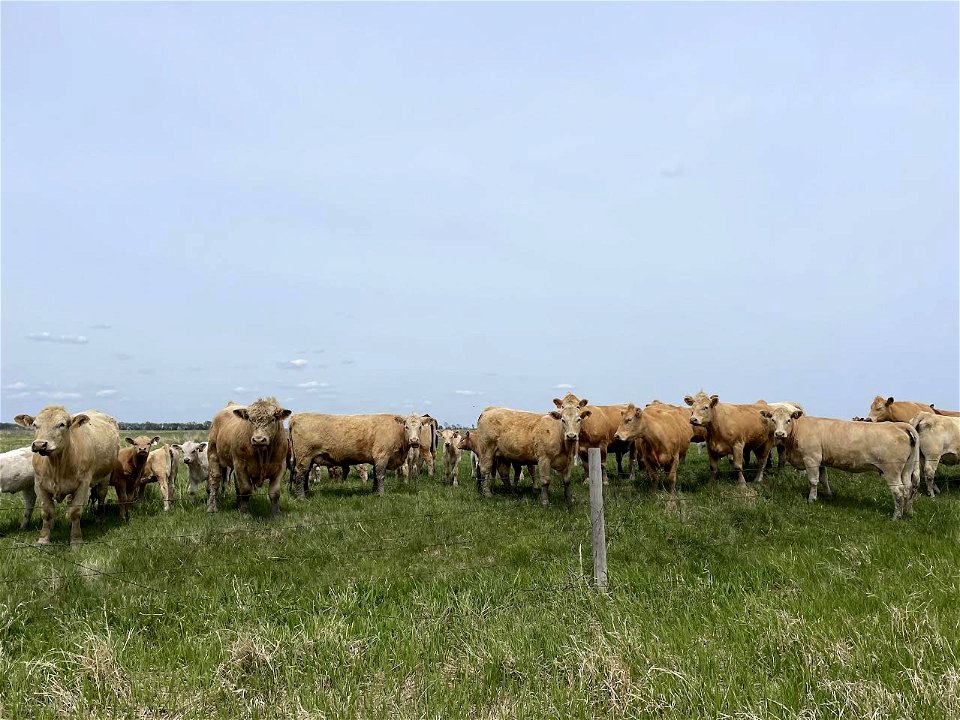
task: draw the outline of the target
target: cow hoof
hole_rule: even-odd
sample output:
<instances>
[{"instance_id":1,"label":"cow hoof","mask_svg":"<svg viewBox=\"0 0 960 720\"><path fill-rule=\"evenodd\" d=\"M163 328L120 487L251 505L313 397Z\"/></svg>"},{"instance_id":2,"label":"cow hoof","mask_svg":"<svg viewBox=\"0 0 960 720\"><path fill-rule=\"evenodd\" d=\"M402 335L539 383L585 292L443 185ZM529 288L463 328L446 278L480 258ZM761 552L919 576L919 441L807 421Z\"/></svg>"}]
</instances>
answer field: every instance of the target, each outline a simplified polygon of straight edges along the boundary
<instances>
[{"instance_id":1,"label":"cow hoof","mask_svg":"<svg viewBox=\"0 0 960 720\"><path fill-rule=\"evenodd\" d=\"M77 546L82 545L84 541L79 538L75 538L77 539L71 539L70 541L70 545L73 546Z\"/></svg>"},{"instance_id":2,"label":"cow hoof","mask_svg":"<svg viewBox=\"0 0 960 720\"><path fill-rule=\"evenodd\" d=\"M41 537L35 542L39 546L50 545L51 543L50 539L47 537Z\"/></svg>"}]
</instances>

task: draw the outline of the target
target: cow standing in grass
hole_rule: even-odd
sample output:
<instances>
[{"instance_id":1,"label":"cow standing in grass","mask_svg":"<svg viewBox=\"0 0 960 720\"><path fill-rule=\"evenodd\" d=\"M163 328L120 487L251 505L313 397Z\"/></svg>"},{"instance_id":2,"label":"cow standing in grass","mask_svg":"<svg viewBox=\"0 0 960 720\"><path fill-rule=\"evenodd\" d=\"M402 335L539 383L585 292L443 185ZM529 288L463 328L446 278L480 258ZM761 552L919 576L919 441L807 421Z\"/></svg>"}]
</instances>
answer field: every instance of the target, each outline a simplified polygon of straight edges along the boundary
<instances>
[{"instance_id":1,"label":"cow standing in grass","mask_svg":"<svg viewBox=\"0 0 960 720\"><path fill-rule=\"evenodd\" d=\"M400 472L405 479L418 476L425 464L429 476L433 478L435 470L436 451L439 445L439 426L437 420L428 414L423 414L418 446L410 448L406 462L400 467Z\"/></svg>"},{"instance_id":2,"label":"cow standing in grass","mask_svg":"<svg viewBox=\"0 0 960 720\"><path fill-rule=\"evenodd\" d=\"M106 493L107 482L117 464L119 440L118 424L114 418L94 410L72 415L60 406L46 406L37 416L19 415L14 420L20 426L35 429L35 439L31 446L35 479L35 490L41 503L42 523L38 544L49 544L55 511L55 502L70 498L66 515L71 524L70 544L82 543L80 516L90 494L94 491L101 506Z\"/></svg>"},{"instance_id":3,"label":"cow standing in grass","mask_svg":"<svg viewBox=\"0 0 960 720\"><path fill-rule=\"evenodd\" d=\"M279 515L279 500L283 475L287 466L288 438L283 422L291 415L291 411L281 407L273 396L259 399L247 406L230 405L216 414L212 422L207 446L210 485L207 512L217 512L217 498L226 468L232 469L237 492L237 509L242 514L249 514L249 498L254 486L259 487L267 482L272 516Z\"/></svg>"},{"instance_id":4,"label":"cow standing in grass","mask_svg":"<svg viewBox=\"0 0 960 720\"><path fill-rule=\"evenodd\" d=\"M406 416L385 413L377 414L338 415L314 413L295 413L290 420L290 432L295 460L294 483L301 498L305 495L307 475L313 465L343 468L346 475L350 465L368 463L373 465L373 492L381 497L384 493L385 478L387 470L398 470L407 459L411 448L419 448L423 417L415 412Z\"/></svg>"},{"instance_id":5,"label":"cow standing in grass","mask_svg":"<svg viewBox=\"0 0 960 720\"><path fill-rule=\"evenodd\" d=\"M599 448L601 453L601 463L602 479L605 485L608 481L606 462L609 449L614 451L616 458L618 475L623 475L622 458L627 454L632 476L636 456L635 445L621 441L616 436L622 414L628 405L621 404L617 405L588 405L589 414L581 425L578 447L579 456L583 465L587 464L589 448Z\"/></svg>"},{"instance_id":6,"label":"cow standing in grass","mask_svg":"<svg viewBox=\"0 0 960 720\"><path fill-rule=\"evenodd\" d=\"M174 498L177 469L181 454L180 450L174 450L172 446L165 445L150 452L138 487L138 498L142 496L146 483L157 482L161 493L164 511L168 511Z\"/></svg>"},{"instance_id":7,"label":"cow standing in grass","mask_svg":"<svg viewBox=\"0 0 960 720\"><path fill-rule=\"evenodd\" d=\"M488 407L481 413L477 424L478 444L480 457L481 483L480 490L484 496L490 496L490 481L496 462L501 461L523 465L537 463L541 505L549 505L549 490L551 469L561 473L566 501L572 503L570 477L577 451L578 440L583 420L590 415L586 399L581 400L569 393L563 400L554 399L556 409L546 414L520 411L497 407Z\"/></svg>"},{"instance_id":8,"label":"cow standing in grass","mask_svg":"<svg viewBox=\"0 0 960 720\"><path fill-rule=\"evenodd\" d=\"M36 502L35 477L32 460L33 454L32 449L28 446L0 453L0 492L9 493L21 492L24 504L24 511L20 528L24 529L28 527Z\"/></svg>"},{"instance_id":9,"label":"cow standing in grass","mask_svg":"<svg viewBox=\"0 0 960 720\"><path fill-rule=\"evenodd\" d=\"M624 408L616 434L617 439L623 442L636 443L638 454L655 489L658 485L658 474L660 470L666 470L670 494L675 497L677 468L684 458L690 446L693 430L686 409L660 403L649 405L642 410L631 403Z\"/></svg>"},{"instance_id":10,"label":"cow standing in grass","mask_svg":"<svg viewBox=\"0 0 960 720\"><path fill-rule=\"evenodd\" d=\"M125 441L130 447L119 448L117 465L110 479L110 483L115 489L117 495L121 518L129 519L130 506L137 495L142 495L142 478L151 450L151 446L160 442L160 436L151 437L143 435L135 438L126 437Z\"/></svg>"},{"instance_id":11,"label":"cow standing in grass","mask_svg":"<svg viewBox=\"0 0 960 720\"><path fill-rule=\"evenodd\" d=\"M932 412L921 412L911 420L911 424L918 432L923 475L926 482L928 494L932 497L940 492L934 480L936 471L940 462L952 465L957 463L960 456L960 417L938 415Z\"/></svg>"},{"instance_id":12,"label":"cow standing in grass","mask_svg":"<svg viewBox=\"0 0 960 720\"><path fill-rule=\"evenodd\" d=\"M462 455L461 444L462 437L459 431L450 429L440 432L440 440L442 449L446 481L453 486L458 486L458 473L461 455Z\"/></svg>"},{"instance_id":13,"label":"cow standing in grass","mask_svg":"<svg viewBox=\"0 0 960 720\"><path fill-rule=\"evenodd\" d=\"M178 447L183 456L183 462L188 468L188 494L192 497L196 496L201 483L205 485L209 493L208 474L208 456L206 450L207 442L186 441L181 445L172 445L173 449ZM221 483L221 496L223 488Z\"/></svg>"},{"instance_id":14,"label":"cow standing in grass","mask_svg":"<svg viewBox=\"0 0 960 720\"><path fill-rule=\"evenodd\" d=\"M770 428L758 411L761 406L720 403L717 395L708 396L702 390L694 396L685 396L684 401L691 409L690 423L695 427L702 427L706 429L711 482L716 481L719 462L723 457L731 456L731 464L738 476L738 486L745 489L746 483L743 471L745 454L750 451L756 452L759 462L756 482L762 482L764 469L774 444L774 437Z\"/></svg>"},{"instance_id":15,"label":"cow standing in grass","mask_svg":"<svg viewBox=\"0 0 960 720\"><path fill-rule=\"evenodd\" d=\"M827 477L827 468L831 467L850 472L878 471L887 483L894 501L893 520L912 515L913 478L917 475L919 464L919 440L917 432L910 424L897 422L867 423L804 416L802 411L780 407L771 409L762 409L758 412L772 425L774 437L783 442L789 464L807 472L809 486L808 503L817 500L818 484L823 482L829 495L831 491Z\"/></svg>"}]
</instances>

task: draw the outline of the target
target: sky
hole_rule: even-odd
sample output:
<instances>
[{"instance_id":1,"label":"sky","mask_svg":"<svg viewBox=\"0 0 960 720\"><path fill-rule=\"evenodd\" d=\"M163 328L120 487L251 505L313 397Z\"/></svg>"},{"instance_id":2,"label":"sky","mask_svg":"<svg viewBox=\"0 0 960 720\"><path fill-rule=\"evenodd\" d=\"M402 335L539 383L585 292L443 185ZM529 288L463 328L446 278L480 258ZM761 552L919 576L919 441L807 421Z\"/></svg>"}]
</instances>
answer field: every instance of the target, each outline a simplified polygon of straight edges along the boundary
<instances>
[{"instance_id":1,"label":"sky","mask_svg":"<svg viewBox=\"0 0 960 720\"><path fill-rule=\"evenodd\" d=\"M795 400L816 416L864 416L875 394L960 408L960 186L957 3L616 3L610 4L2 3L0 283L0 415L4 421L50 404L99 409L125 421L207 420L226 403L273 395L294 412L430 412L443 423L471 424L487 404L546 411L568 390L597 403L677 402L701 389L730 402Z\"/></svg>"}]
</instances>

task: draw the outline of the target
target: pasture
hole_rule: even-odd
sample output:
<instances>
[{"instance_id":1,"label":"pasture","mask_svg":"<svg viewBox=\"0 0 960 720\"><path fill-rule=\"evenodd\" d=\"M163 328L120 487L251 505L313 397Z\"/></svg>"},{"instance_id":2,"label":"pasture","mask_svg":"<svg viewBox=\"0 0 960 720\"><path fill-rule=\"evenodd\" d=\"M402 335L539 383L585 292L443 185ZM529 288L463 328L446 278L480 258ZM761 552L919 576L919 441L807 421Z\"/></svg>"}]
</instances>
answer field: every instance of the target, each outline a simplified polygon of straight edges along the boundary
<instances>
[{"instance_id":1,"label":"pasture","mask_svg":"<svg viewBox=\"0 0 960 720\"><path fill-rule=\"evenodd\" d=\"M265 490L254 491L251 518L239 518L231 493L215 516L204 512L204 499L184 497L186 470L181 464L175 508L163 514L155 485L127 523L120 522L113 490L103 526L84 514L84 545L71 550L61 508L50 548L36 548L39 507L29 530L19 531L20 496L0 496L0 716L7 718L234 718L572 718L708 718L960 718L960 468L944 466L937 475L946 492L935 500L917 497L914 518L892 523L890 492L878 475L830 472L833 495L808 506L804 476L788 467L741 495L728 477L708 485L706 455L692 450L679 473L680 501L674 506L641 475L636 483L614 475L605 490L610 588L606 595L592 588L588 491L577 467L574 508L565 507L559 482L551 490L553 505L543 510L528 487L517 497L496 488L492 499L479 499L464 460L456 489L426 477L406 485L388 475L386 497L376 498L354 475L342 483L320 482L302 503L283 490L281 517L271 522ZM3 433L1 450L29 443L28 433ZM165 442L196 438L203 433L162 433Z\"/></svg>"}]
</instances>

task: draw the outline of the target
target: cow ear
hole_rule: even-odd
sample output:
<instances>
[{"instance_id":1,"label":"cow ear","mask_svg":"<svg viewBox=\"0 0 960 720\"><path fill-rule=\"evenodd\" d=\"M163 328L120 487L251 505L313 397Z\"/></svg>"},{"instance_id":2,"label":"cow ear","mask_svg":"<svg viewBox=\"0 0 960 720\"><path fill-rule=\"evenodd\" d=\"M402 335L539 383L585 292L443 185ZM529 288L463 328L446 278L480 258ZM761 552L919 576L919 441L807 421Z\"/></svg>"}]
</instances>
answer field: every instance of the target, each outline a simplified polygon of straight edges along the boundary
<instances>
[{"instance_id":1,"label":"cow ear","mask_svg":"<svg viewBox=\"0 0 960 720\"><path fill-rule=\"evenodd\" d=\"M28 428L32 426L35 420L35 417L25 414L19 414L14 418L14 422L18 425L22 427Z\"/></svg>"},{"instance_id":2,"label":"cow ear","mask_svg":"<svg viewBox=\"0 0 960 720\"><path fill-rule=\"evenodd\" d=\"M636 418L640 418L642 413L642 409L638 408L634 408L634 417Z\"/></svg>"},{"instance_id":3,"label":"cow ear","mask_svg":"<svg viewBox=\"0 0 960 720\"><path fill-rule=\"evenodd\" d=\"M133 445L135 444L134 440L130 437L126 437L125 440L129 445Z\"/></svg>"},{"instance_id":4,"label":"cow ear","mask_svg":"<svg viewBox=\"0 0 960 720\"><path fill-rule=\"evenodd\" d=\"M792 419L797 419L802 416L804 414L802 410L796 410L790 414Z\"/></svg>"},{"instance_id":5,"label":"cow ear","mask_svg":"<svg viewBox=\"0 0 960 720\"><path fill-rule=\"evenodd\" d=\"M581 411L580 416L581 420L582 420L591 415L592 411L590 410L585 410Z\"/></svg>"},{"instance_id":6,"label":"cow ear","mask_svg":"<svg viewBox=\"0 0 960 720\"><path fill-rule=\"evenodd\" d=\"M768 410L761 410L760 413L761 416L768 419L772 419L773 417L773 413Z\"/></svg>"},{"instance_id":7,"label":"cow ear","mask_svg":"<svg viewBox=\"0 0 960 720\"><path fill-rule=\"evenodd\" d=\"M201 452L206 449L207 443L208 442L203 442L198 445L197 451Z\"/></svg>"},{"instance_id":8,"label":"cow ear","mask_svg":"<svg viewBox=\"0 0 960 720\"><path fill-rule=\"evenodd\" d=\"M395 415L394 418L397 423L403 425L405 425L405 419L404 417L399 415Z\"/></svg>"},{"instance_id":9,"label":"cow ear","mask_svg":"<svg viewBox=\"0 0 960 720\"><path fill-rule=\"evenodd\" d=\"M151 441L151 444L159 444L161 440L160 436L154 436Z\"/></svg>"},{"instance_id":10,"label":"cow ear","mask_svg":"<svg viewBox=\"0 0 960 720\"><path fill-rule=\"evenodd\" d=\"M454 431L453 436L455 438L459 438L461 437L459 432L458 431Z\"/></svg>"},{"instance_id":11,"label":"cow ear","mask_svg":"<svg viewBox=\"0 0 960 720\"><path fill-rule=\"evenodd\" d=\"M885 402L885 404L888 406L894 403L894 398L891 396L890 398L889 396Z\"/></svg>"},{"instance_id":12,"label":"cow ear","mask_svg":"<svg viewBox=\"0 0 960 720\"><path fill-rule=\"evenodd\" d=\"M81 426L86 423L90 420L89 416L85 414L79 414L71 418L70 427L77 427Z\"/></svg>"},{"instance_id":13,"label":"cow ear","mask_svg":"<svg viewBox=\"0 0 960 720\"><path fill-rule=\"evenodd\" d=\"M585 407L588 404L588 400L585 398L580 400L578 407L581 408Z\"/></svg>"},{"instance_id":14,"label":"cow ear","mask_svg":"<svg viewBox=\"0 0 960 720\"><path fill-rule=\"evenodd\" d=\"M561 408L562 406L562 402L559 398L555 398L554 397L553 402L557 408Z\"/></svg>"},{"instance_id":15,"label":"cow ear","mask_svg":"<svg viewBox=\"0 0 960 720\"><path fill-rule=\"evenodd\" d=\"M559 419L561 418L561 414L559 411L553 410L555 411L550 411L549 414L552 418L560 420Z\"/></svg>"},{"instance_id":16,"label":"cow ear","mask_svg":"<svg viewBox=\"0 0 960 720\"><path fill-rule=\"evenodd\" d=\"M171 444L171 446L170 447L177 450L182 452L182 446L179 444Z\"/></svg>"},{"instance_id":17,"label":"cow ear","mask_svg":"<svg viewBox=\"0 0 960 720\"><path fill-rule=\"evenodd\" d=\"M684 401L688 406L692 406L694 403L694 398L688 395L684 397Z\"/></svg>"},{"instance_id":18,"label":"cow ear","mask_svg":"<svg viewBox=\"0 0 960 720\"><path fill-rule=\"evenodd\" d=\"M246 408L237 408L232 411L234 415L244 420L248 419L248 414Z\"/></svg>"},{"instance_id":19,"label":"cow ear","mask_svg":"<svg viewBox=\"0 0 960 720\"><path fill-rule=\"evenodd\" d=\"M710 407L714 407L718 404L719 400L718 396L713 394L710 398Z\"/></svg>"},{"instance_id":20,"label":"cow ear","mask_svg":"<svg viewBox=\"0 0 960 720\"><path fill-rule=\"evenodd\" d=\"M280 408L275 414L275 418L280 421L287 419L292 413L292 410Z\"/></svg>"}]
</instances>

